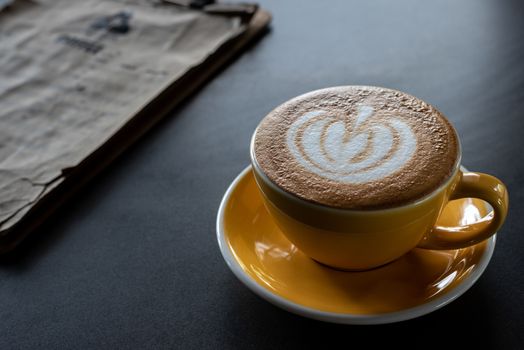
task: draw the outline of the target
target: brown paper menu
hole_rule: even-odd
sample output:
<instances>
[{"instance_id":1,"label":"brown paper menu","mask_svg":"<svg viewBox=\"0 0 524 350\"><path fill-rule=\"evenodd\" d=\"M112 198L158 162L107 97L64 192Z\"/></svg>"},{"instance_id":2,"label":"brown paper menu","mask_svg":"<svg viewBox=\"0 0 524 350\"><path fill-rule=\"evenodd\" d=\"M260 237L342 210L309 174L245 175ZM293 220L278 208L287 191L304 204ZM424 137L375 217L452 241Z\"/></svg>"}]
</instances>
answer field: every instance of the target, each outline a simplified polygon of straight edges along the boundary
<instances>
[{"instance_id":1,"label":"brown paper menu","mask_svg":"<svg viewBox=\"0 0 524 350\"><path fill-rule=\"evenodd\" d=\"M201 1L188 7L160 1L134 0L73 0L25 1L21 0L0 11L0 253L11 249L61 204L178 103L196 89L215 71L264 29L270 21L269 14L253 5L236 5L206 4Z\"/></svg>"}]
</instances>

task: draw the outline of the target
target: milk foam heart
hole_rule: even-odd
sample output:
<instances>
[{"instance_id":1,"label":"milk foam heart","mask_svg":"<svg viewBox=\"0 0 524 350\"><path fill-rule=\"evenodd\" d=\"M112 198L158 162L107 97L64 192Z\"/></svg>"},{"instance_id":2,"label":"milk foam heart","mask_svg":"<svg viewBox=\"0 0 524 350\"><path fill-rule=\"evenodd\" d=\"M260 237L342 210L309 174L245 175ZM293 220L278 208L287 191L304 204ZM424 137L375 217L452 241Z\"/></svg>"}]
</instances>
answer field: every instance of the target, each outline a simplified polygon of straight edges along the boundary
<instances>
[{"instance_id":1,"label":"milk foam heart","mask_svg":"<svg viewBox=\"0 0 524 350\"><path fill-rule=\"evenodd\" d=\"M303 167L318 175L338 182L349 183L364 183L381 179L401 169L414 154L417 144L416 138L409 125L400 119L393 117L384 124L365 122L373 116L374 109L369 106L360 106L354 125L350 125L338 119L327 111L317 110L306 113L295 121L288 130L287 137L287 146L294 157ZM366 156L359 157L360 153Z\"/></svg>"},{"instance_id":2,"label":"milk foam heart","mask_svg":"<svg viewBox=\"0 0 524 350\"><path fill-rule=\"evenodd\" d=\"M255 165L276 185L288 193L311 202L329 206L350 209L369 209L390 208L414 201L430 193L450 178L459 161L459 146L456 132L448 121L436 108L417 98L402 92L385 88L361 86L345 86L314 91L287 101L272 111L262 120L253 137L252 152Z\"/></svg>"}]
</instances>

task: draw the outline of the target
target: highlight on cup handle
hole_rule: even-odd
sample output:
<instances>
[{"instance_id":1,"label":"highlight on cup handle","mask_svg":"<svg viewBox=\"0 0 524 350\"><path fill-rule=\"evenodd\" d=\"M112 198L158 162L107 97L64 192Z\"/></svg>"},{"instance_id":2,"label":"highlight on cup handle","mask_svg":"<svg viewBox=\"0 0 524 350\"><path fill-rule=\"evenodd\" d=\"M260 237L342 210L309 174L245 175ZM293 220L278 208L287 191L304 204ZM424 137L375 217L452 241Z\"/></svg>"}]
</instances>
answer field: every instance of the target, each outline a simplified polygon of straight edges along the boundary
<instances>
[{"instance_id":1,"label":"highlight on cup handle","mask_svg":"<svg viewBox=\"0 0 524 350\"><path fill-rule=\"evenodd\" d=\"M465 198L477 198L485 201L489 203L493 209L493 211L475 223L455 227L435 226L418 245L419 248L444 250L449 249L459 249L479 243L496 233L503 223L507 214L509 202L508 193L505 185L498 179L488 174L472 172L462 172L460 181L451 195L450 200Z\"/></svg>"}]
</instances>

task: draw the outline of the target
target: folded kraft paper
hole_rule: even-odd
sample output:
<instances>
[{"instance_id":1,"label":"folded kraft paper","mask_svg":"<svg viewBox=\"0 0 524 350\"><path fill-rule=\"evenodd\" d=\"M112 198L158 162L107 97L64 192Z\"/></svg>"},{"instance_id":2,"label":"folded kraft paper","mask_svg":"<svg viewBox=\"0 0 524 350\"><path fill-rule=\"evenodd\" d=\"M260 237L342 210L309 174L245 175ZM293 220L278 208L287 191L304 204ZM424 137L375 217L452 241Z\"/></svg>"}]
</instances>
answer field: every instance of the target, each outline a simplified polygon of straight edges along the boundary
<instances>
[{"instance_id":1,"label":"folded kraft paper","mask_svg":"<svg viewBox=\"0 0 524 350\"><path fill-rule=\"evenodd\" d=\"M170 106L197 86L206 74L198 74L198 67L205 66L201 71L213 71L213 61L225 61L216 54L228 43L230 51L238 50L241 45L231 46L235 41L247 42L246 33L250 31L251 19L243 14L221 10L217 13L156 1L63 0L33 1L15 1L0 12L0 248L2 244L12 246L15 226L25 220L39 221L37 216L28 217L29 213L52 192L59 187L87 159L106 144L137 116L153 104L161 103L157 97L185 78L184 84L171 91ZM265 26L270 19L267 14L259 27ZM26 231L34 226L25 224L20 230ZM121 134L119 143L128 143ZM47 203L51 210L55 204ZM40 208L41 212L53 211ZM84 167L83 172L91 172Z\"/></svg>"}]
</instances>

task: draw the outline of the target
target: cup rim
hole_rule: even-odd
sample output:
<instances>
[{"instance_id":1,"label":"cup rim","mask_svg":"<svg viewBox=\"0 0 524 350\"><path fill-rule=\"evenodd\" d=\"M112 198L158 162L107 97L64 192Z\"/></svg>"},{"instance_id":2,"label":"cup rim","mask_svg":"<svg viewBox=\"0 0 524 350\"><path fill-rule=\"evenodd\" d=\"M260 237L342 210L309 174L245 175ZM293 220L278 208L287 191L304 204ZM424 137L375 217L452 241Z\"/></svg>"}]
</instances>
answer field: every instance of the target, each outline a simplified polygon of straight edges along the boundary
<instances>
[{"instance_id":1,"label":"cup rim","mask_svg":"<svg viewBox=\"0 0 524 350\"><path fill-rule=\"evenodd\" d=\"M253 166L253 171L259 175L267 185L277 192L291 200L310 207L310 208L330 211L341 214L350 212L363 214L368 213L373 214L385 212L392 212L406 209L406 208L419 205L424 202L431 199L441 193L455 178L461 167L462 151L461 141L455 128L448 120L451 130L455 133L457 142L457 157L453 166L453 170L447 179L431 192L411 202L389 208L369 209L361 209L341 208L318 203L301 198L283 189L276 184L263 172L256 159L254 148L255 138L260 126L260 122L253 133L250 142L250 155L251 163Z\"/></svg>"}]
</instances>

